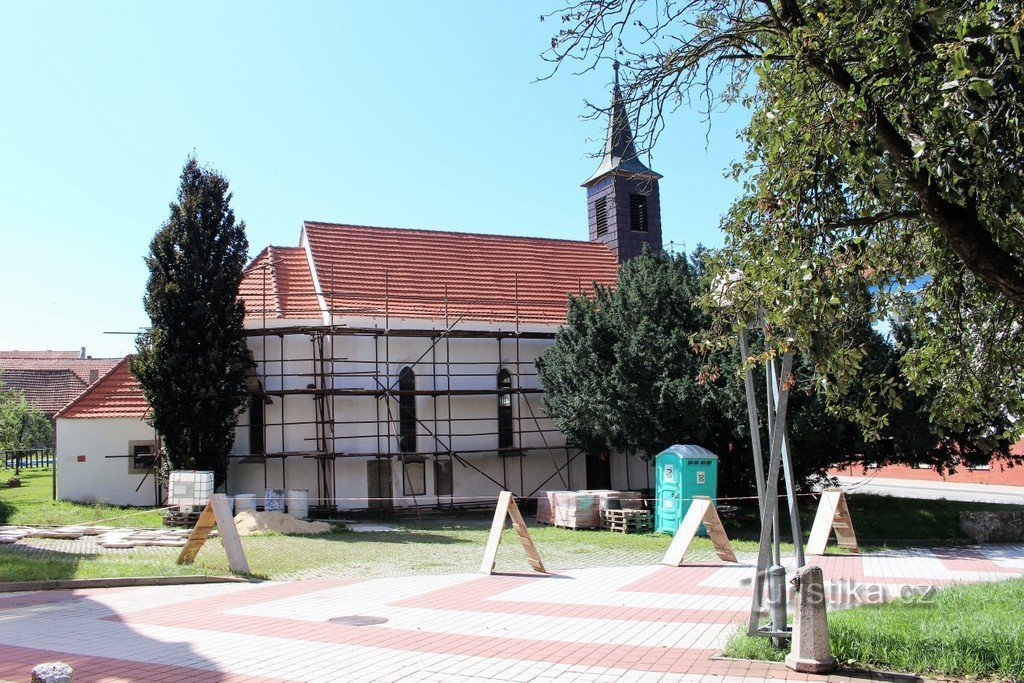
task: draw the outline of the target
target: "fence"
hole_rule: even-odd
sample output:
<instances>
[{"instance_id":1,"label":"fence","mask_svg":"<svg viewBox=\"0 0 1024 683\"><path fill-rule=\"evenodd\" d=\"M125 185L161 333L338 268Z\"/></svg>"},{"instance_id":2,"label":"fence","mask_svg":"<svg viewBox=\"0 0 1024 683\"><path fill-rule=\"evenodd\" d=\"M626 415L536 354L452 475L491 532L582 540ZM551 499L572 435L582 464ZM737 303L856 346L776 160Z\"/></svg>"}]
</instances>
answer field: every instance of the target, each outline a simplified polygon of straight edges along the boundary
<instances>
[{"instance_id":1,"label":"fence","mask_svg":"<svg viewBox=\"0 0 1024 683\"><path fill-rule=\"evenodd\" d=\"M53 448L38 448L36 449L6 450L0 451L0 455L4 468L19 470L25 468L37 468L53 466L54 456Z\"/></svg>"}]
</instances>

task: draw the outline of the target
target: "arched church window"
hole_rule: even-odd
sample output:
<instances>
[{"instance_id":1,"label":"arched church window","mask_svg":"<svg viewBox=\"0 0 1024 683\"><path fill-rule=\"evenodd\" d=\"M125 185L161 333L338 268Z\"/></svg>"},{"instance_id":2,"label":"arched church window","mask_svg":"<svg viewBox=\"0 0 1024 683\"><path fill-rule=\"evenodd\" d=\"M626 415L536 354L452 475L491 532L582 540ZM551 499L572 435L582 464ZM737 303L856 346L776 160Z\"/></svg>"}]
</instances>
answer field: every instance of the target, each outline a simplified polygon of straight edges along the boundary
<instances>
[{"instance_id":1,"label":"arched church window","mask_svg":"<svg viewBox=\"0 0 1024 683\"><path fill-rule=\"evenodd\" d=\"M509 370L502 368L497 375L497 388L499 392L497 396L498 431L498 449L513 448L513 417L511 392L512 380Z\"/></svg>"},{"instance_id":2,"label":"arched church window","mask_svg":"<svg viewBox=\"0 0 1024 683\"><path fill-rule=\"evenodd\" d=\"M415 374L411 367L406 366L400 371L398 383L399 396L398 400L399 408L399 449L404 453L416 452L417 421L416 410L416 395L408 392L415 392Z\"/></svg>"}]
</instances>

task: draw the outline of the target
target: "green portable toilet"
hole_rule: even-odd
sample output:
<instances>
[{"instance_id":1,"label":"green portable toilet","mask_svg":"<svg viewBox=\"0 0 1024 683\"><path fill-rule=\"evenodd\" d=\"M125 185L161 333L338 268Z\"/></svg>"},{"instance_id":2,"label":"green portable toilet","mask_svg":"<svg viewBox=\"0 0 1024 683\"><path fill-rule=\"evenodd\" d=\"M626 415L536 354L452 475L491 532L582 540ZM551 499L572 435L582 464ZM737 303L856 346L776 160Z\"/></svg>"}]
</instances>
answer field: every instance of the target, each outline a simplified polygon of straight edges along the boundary
<instances>
[{"instance_id":1,"label":"green portable toilet","mask_svg":"<svg viewBox=\"0 0 1024 683\"><path fill-rule=\"evenodd\" d=\"M670 534L675 534L694 496L706 496L713 499L717 497L717 480L718 458L714 453L702 447L694 445L673 445L656 456L656 488L655 531Z\"/></svg>"}]
</instances>

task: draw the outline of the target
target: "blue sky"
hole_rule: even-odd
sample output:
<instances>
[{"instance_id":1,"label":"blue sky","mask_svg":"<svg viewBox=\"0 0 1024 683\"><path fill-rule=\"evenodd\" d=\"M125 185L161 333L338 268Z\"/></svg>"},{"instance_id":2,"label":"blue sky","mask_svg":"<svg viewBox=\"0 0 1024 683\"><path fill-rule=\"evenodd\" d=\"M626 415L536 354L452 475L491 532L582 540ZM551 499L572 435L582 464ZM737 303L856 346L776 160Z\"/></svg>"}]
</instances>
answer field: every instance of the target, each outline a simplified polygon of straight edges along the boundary
<instances>
[{"instance_id":1,"label":"blue sky","mask_svg":"<svg viewBox=\"0 0 1024 683\"><path fill-rule=\"evenodd\" d=\"M538 56L558 26L537 16L558 6L552 2L287 2L63 3L6 1L0 4L0 293L0 349L88 349L94 357L130 353L133 337L103 332L134 330L148 322L140 304L147 273L142 260L152 234L166 218L182 165L192 151L231 180L236 215L246 221L252 255L268 244L295 245L302 219L377 225L586 239L585 194L579 184L595 169L605 122L583 121L584 101L606 102L610 72L533 82L549 68ZM666 241L720 245L719 219L739 189L722 171L743 152L734 135L747 116L741 109L716 118L709 137L698 111L673 114L651 165L665 176L661 186Z\"/></svg>"}]
</instances>

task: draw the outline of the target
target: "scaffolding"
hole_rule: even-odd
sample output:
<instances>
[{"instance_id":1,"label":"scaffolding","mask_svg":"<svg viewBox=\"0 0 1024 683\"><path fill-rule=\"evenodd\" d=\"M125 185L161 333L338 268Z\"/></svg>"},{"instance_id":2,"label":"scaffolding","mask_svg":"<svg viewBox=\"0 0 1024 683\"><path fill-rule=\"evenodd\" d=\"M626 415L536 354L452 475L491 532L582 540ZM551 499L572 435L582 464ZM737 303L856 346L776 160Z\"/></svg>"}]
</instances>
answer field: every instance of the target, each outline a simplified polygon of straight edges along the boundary
<instances>
[{"instance_id":1,"label":"scaffolding","mask_svg":"<svg viewBox=\"0 0 1024 683\"><path fill-rule=\"evenodd\" d=\"M281 488L287 488L287 461L298 458L315 460L317 489L310 513L324 515L336 511L336 461L347 458L364 458L389 472L386 486L378 477L378 489L368 491L366 508L392 508L391 465L400 463L404 489L408 463L416 462L425 464L434 462L434 494L412 492L412 506L462 507L466 500L455 492L454 465L470 469L495 485L494 498L504 489L529 498L549 484L571 489L570 469L582 450L570 444L563 444L558 428L543 425L545 417L532 399L544 393L536 384L536 364L523 356L522 343L535 340L554 340L555 332L523 328L518 276L511 285L512 298L498 303L495 299L459 300L449 297L447 285L441 298L402 297L390 291L388 273L384 273L383 310L373 307L334 306L337 297L351 302L356 296L349 292L314 292L330 316L323 316L323 309L284 310L279 296L276 310L284 317L330 318L331 324L283 326L268 325L268 290L264 270L262 324L247 330L247 336L261 340L258 381L249 383L254 400L264 405L280 402L277 421L262 419L262 452L236 456L242 463L263 463L264 486L270 484L272 461L279 460ZM473 327L461 305L484 303L509 310L508 329ZM427 401L432 408L427 419L415 412L415 448L401 447L401 398ZM392 306L398 298L405 306L422 304L440 312L428 327L395 326ZM548 455L551 473L538 485L528 491L523 460L529 454ZM452 346L469 339L494 343L493 359L452 358ZM459 397L494 396L494 415L473 415L452 407ZM502 428L497 406L505 395L512 410L510 446L499 446L499 432ZM413 361L395 359L391 347L395 340L422 342L422 350ZM287 404L305 396L313 403L312 420L288 418ZM309 448L288 451L288 429L312 426L312 436L303 437ZM468 456L495 453L501 462L500 475L488 474ZM337 398L374 402L371 410L338 411ZM416 378L429 386L402 388L397 367L414 369ZM308 340L310 354L300 357L286 354L286 340ZM372 345L372 357L337 355L346 342L360 349ZM446 467L449 474L447 491L438 490L437 473ZM376 321L371 327L334 323L343 319ZM369 449L352 447L351 442L371 440L377 447ZM277 355L268 357L268 342L276 339ZM480 448L481 439L493 437L494 447ZM507 387L496 379L502 371L508 371ZM269 444L278 440L281 447L270 452ZM419 445L424 438L431 444L427 449Z\"/></svg>"}]
</instances>

